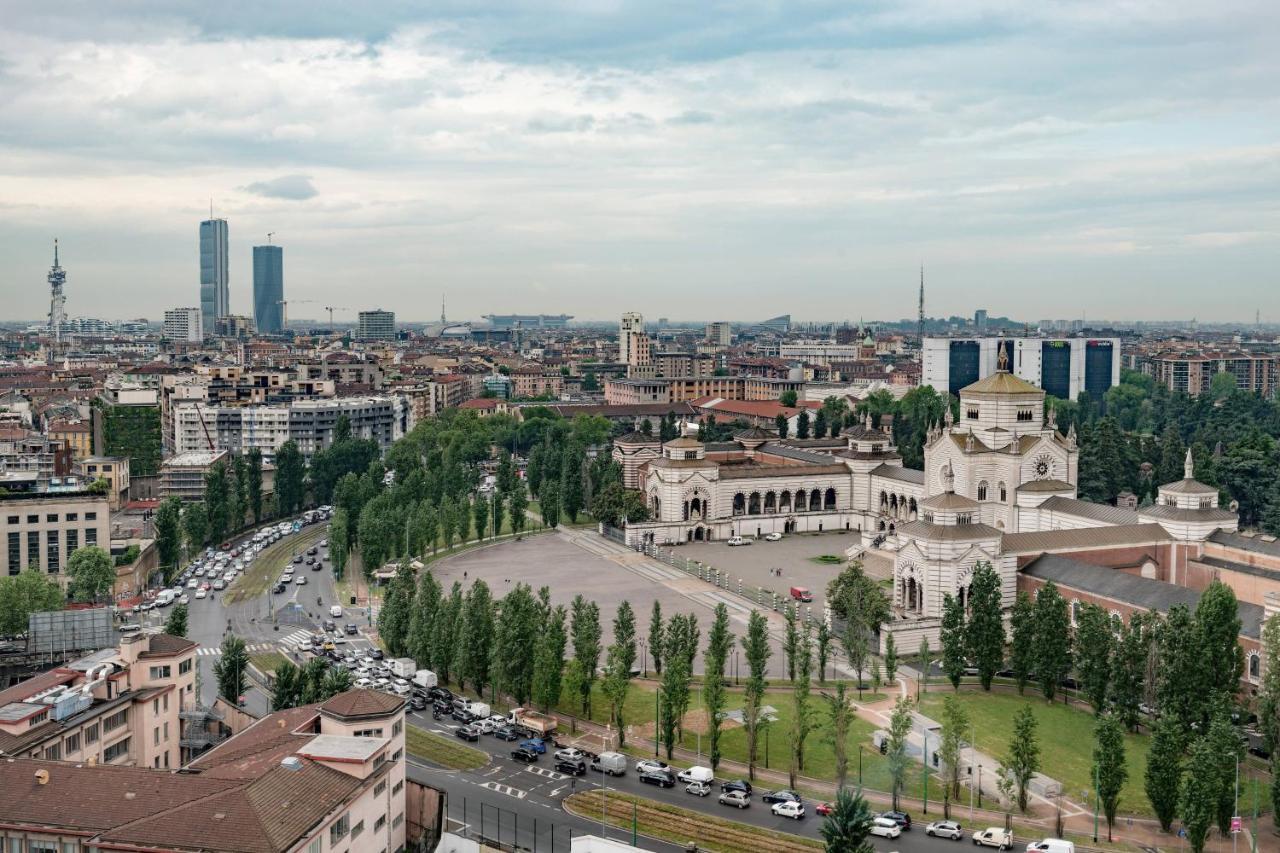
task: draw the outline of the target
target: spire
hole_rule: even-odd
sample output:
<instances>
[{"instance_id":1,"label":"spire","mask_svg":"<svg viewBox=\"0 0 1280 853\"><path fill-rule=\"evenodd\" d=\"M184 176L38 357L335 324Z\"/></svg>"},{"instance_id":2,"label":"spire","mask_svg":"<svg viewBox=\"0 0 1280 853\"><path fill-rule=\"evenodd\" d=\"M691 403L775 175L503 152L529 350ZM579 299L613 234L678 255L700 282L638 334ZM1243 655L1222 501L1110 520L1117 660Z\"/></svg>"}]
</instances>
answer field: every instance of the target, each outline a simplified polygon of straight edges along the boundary
<instances>
[{"instance_id":1,"label":"spire","mask_svg":"<svg viewBox=\"0 0 1280 853\"><path fill-rule=\"evenodd\" d=\"M1184 463L1184 477L1189 480L1194 479L1194 462L1191 450L1188 447Z\"/></svg>"},{"instance_id":2,"label":"spire","mask_svg":"<svg viewBox=\"0 0 1280 853\"><path fill-rule=\"evenodd\" d=\"M942 472L943 486L944 492L949 493L954 493L955 474L950 461L948 461Z\"/></svg>"},{"instance_id":3,"label":"spire","mask_svg":"<svg viewBox=\"0 0 1280 853\"><path fill-rule=\"evenodd\" d=\"M55 236L54 245L55 252L53 265L55 268L59 266L59 251L58 240Z\"/></svg>"},{"instance_id":4,"label":"spire","mask_svg":"<svg viewBox=\"0 0 1280 853\"><path fill-rule=\"evenodd\" d=\"M925 323L924 308L924 277L923 264L921 264L920 271L919 299L918 306L918 341L919 345L923 351L924 321Z\"/></svg>"}]
</instances>

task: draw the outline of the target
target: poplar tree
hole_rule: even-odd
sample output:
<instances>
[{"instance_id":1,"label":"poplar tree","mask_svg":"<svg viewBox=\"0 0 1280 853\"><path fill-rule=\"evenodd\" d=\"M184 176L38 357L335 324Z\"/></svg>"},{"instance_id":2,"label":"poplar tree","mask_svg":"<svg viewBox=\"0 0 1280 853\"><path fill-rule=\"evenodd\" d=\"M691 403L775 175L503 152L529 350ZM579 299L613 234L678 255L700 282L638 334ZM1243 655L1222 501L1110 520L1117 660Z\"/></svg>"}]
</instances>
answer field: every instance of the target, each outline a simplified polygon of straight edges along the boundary
<instances>
[{"instance_id":1,"label":"poplar tree","mask_svg":"<svg viewBox=\"0 0 1280 853\"><path fill-rule=\"evenodd\" d=\"M812 655L812 641L807 625L800 638L796 659L796 677L793 681L793 696L795 705L793 714L791 738L792 756L789 771L789 786L795 788L797 774L804 771L804 747L812 724L812 714L809 706L811 685Z\"/></svg>"},{"instance_id":2,"label":"poplar tree","mask_svg":"<svg viewBox=\"0 0 1280 853\"><path fill-rule=\"evenodd\" d=\"M1052 581L1048 581L1039 591L1035 600L1035 624L1036 671L1044 697L1051 703L1056 695L1059 683L1071 670L1070 626L1068 605Z\"/></svg>"},{"instance_id":3,"label":"poplar tree","mask_svg":"<svg viewBox=\"0 0 1280 853\"><path fill-rule=\"evenodd\" d=\"M579 700L582 714L589 719L591 715L591 693L596 680L601 650L601 633L598 605L594 602L589 602L580 594L575 596L571 604L571 642L575 658L578 662L581 669L581 683Z\"/></svg>"},{"instance_id":4,"label":"poplar tree","mask_svg":"<svg viewBox=\"0 0 1280 853\"><path fill-rule=\"evenodd\" d=\"M1084 691L1094 709L1095 715L1101 715L1105 707L1111 674L1114 639L1112 620L1108 613L1096 604L1087 603L1082 606L1077 618L1075 637L1075 665Z\"/></svg>"},{"instance_id":5,"label":"poplar tree","mask_svg":"<svg viewBox=\"0 0 1280 853\"><path fill-rule=\"evenodd\" d=\"M1172 716L1164 716L1157 721L1153 731L1144 779L1144 790L1163 831L1169 832L1178 809L1183 768L1182 764L1183 738L1177 729L1178 724Z\"/></svg>"},{"instance_id":6,"label":"poplar tree","mask_svg":"<svg viewBox=\"0 0 1280 853\"><path fill-rule=\"evenodd\" d=\"M942 668L957 692L958 687L967 663L966 658L967 648L965 626L965 615L963 605L958 598L949 594L944 594L943 613L940 630L940 639L942 650Z\"/></svg>"},{"instance_id":7,"label":"poplar tree","mask_svg":"<svg viewBox=\"0 0 1280 853\"><path fill-rule=\"evenodd\" d=\"M720 750L721 725L726 699L724 670L728 654L734 643L734 636L729 630L729 618L726 605L721 603L716 606L713 622L708 632L706 651L704 655L704 673L703 696L706 713L709 738L709 756L712 769L717 769L721 757Z\"/></svg>"},{"instance_id":8,"label":"poplar tree","mask_svg":"<svg viewBox=\"0 0 1280 853\"><path fill-rule=\"evenodd\" d=\"M566 612L564 606L558 606L553 609L542 631L538 637L534 663L533 680L534 701L546 712L558 703L561 691L566 643Z\"/></svg>"},{"instance_id":9,"label":"poplar tree","mask_svg":"<svg viewBox=\"0 0 1280 853\"><path fill-rule=\"evenodd\" d=\"M758 611L753 609L748 619L747 633L740 641L748 666L748 673L744 694L744 721L747 737L749 778L754 781L759 741L760 710L765 690L765 678L768 660L772 653L769 641L766 618Z\"/></svg>"},{"instance_id":10,"label":"poplar tree","mask_svg":"<svg viewBox=\"0 0 1280 853\"><path fill-rule=\"evenodd\" d=\"M1018 591L1011 615L1011 633L1010 666L1013 671L1019 693L1023 694L1035 666L1035 607L1031 596L1025 591Z\"/></svg>"},{"instance_id":11,"label":"poplar tree","mask_svg":"<svg viewBox=\"0 0 1280 853\"><path fill-rule=\"evenodd\" d=\"M1107 820L1108 842L1112 841L1112 832L1120 793L1129 776L1125 761L1124 732L1122 724L1115 716L1109 714L1103 716L1098 723L1095 733L1095 747L1093 755L1094 776L1097 781L1097 793Z\"/></svg>"},{"instance_id":12,"label":"poplar tree","mask_svg":"<svg viewBox=\"0 0 1280 853\"><path fill-rule=\"evenodd\" d=\"M1027 806L1027 791L1031 778L1040 768L1040 749L1037 736L1037 723L1030 705L1025 705L1015 714L1013 731L1009 746L1009 755L1003 764L1015 782L1019 810L1025 813Z\"/></svg>"},{"instance_id":13,"label":"poplar tree","mask_svg":"<svg viewBox=\"0 0 1280 853\"><path fill-rule=\"evenodd\" d=\"M656 598L652 605L648 644L654 667L655 673L661 675L665 640L664 625L660 603Z\"/></svg>"},{"instance_id":14,"label":"poplar tree","mask_svg":"<svg viewBox=\"0 0 1280 853\"><path fill-rule=\"evenodd\" d=\"M969 611L967 623L964 630L965 644L969 657L977 668L982 689L989 691L996 672L1000 670L1003 664L1004 634L1002 614L1002 596L999 576L988 561L979 561L975 566L969 589Z\"/></svg>"}]
</instances>

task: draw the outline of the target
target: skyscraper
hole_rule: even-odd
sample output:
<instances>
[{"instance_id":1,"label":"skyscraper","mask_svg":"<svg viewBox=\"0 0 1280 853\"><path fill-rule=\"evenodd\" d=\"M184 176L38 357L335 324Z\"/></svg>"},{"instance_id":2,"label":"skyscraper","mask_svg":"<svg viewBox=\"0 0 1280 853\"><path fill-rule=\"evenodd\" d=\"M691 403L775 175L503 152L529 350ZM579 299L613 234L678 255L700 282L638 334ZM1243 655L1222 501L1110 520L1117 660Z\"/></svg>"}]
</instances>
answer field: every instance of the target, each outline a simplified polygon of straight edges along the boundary
<instances>
[{"instance_id":1,"label":"skyscraper","mask_svg":"<svg viewBox=\"0 0 1280 853\"><path fill-rule=\"evenodd\" d=\"M200 305L205 333L213 333L217 318L230 314L229 294L228 225L225 219L209 219L200 223Z\"/></svg>"},{"instance_id":2,"label":"skyscraper","mask_svg":"<svg viewBox=\"0 0 1280 853\"><path fill-rule=\"evenodd\" d=\"M284 331L283 290L283 268L282 247L273 245L265 245L253 247L253 300L255 325L259 334L277 334Z\"/></svg>"}]
</instances>

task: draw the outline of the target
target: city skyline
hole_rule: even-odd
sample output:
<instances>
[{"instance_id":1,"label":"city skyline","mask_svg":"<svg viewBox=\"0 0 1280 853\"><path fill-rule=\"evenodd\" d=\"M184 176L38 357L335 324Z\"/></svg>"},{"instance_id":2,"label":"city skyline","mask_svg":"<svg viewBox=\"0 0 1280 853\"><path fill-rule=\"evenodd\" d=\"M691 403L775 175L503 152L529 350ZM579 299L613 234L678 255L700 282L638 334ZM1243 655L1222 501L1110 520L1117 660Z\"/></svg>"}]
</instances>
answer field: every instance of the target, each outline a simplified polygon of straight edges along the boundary
<instances>
[{"instance_id":1,"label":"city skyline","mask_svg":"<svg viewBox=\"0 0 1280 853\"><path fill-rule=\"evenodd\" d=\"M358 310L383 305L404 319L433 317L443 292L455 317L478 317L499 303L507 310L608 318L625 309L616 293L647 291L646 302L680 305L668 314L744 320L788 311L796 317L914 317L916 269L926 263L930 315L968 314L975 303L1013 317L1142 316L1147 312L1212 321L1280 318L1272 261L1280 241L1274 80L1280 63L1270 50L1280 14L1272 4L1244 2L1230 16L1205 1L1163 8L919 3L851 10L835 6L656 9L626 3L594 10L481 6L459 13L355 12L334 4L209 16L194 4L96 18L75 7L10 11L0 31L0 90L9 106L0 122L0 284L15 318L45 315L49 241L59 235L69 270L69 315L158 318L161 308L190 304L199 272L190 230L210 212L229 223L229 312L252 315L251 252L273 230L290 244L291 297Z\"/></svg>"}]
</instances>

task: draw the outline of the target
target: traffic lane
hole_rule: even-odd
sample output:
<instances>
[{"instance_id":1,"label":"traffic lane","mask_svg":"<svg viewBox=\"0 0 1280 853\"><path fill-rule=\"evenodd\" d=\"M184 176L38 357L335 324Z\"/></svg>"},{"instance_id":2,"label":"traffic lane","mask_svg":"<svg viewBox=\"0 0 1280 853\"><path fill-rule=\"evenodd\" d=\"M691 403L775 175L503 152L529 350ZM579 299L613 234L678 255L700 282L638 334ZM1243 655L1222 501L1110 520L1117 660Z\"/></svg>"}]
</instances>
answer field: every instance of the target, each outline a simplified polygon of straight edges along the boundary
<instances>
[{"instance_id":1,"label":"traffic lane","mask_svg":"<svg viewBox=\"0 0 1280 853\"><path fill-rule=\"evenodd\" d=\"M489 735L482 735L479 741L468 744L492 755L492 763L475 774L484 782L493 783L497 791L511 798L535 799L544 798L560 803L572 793L601 787L763 828L819 839L822 819L812 812L818 801L806 800L806 817L800 820L775 816L761 798L768 788L756 784L751 806L743 810L721 805L717 802L719 777L714 793L704 798L684 793L684 783L665 789L642 783L634 770L635 758L628 757L628 772L620 777L605 777L593 771L576 779L554 771L553 747L533 766L512 761L510 753L517 743L501 741ZM929 820L920 820L916 828L895 839L872 838L875 849L903 853L937 853L945 840L926 837L922 828ZM428 712L411 712L409 716L415 725L445 736L454 736L459 724L447 717L435 722ZM933 819L941 817L935 814L927 817Z\"/></svg>"}]
</instances>

